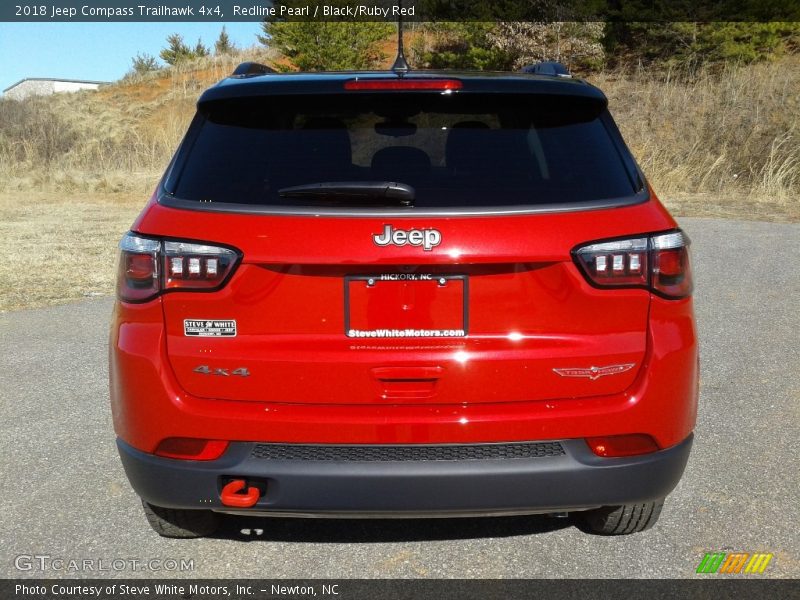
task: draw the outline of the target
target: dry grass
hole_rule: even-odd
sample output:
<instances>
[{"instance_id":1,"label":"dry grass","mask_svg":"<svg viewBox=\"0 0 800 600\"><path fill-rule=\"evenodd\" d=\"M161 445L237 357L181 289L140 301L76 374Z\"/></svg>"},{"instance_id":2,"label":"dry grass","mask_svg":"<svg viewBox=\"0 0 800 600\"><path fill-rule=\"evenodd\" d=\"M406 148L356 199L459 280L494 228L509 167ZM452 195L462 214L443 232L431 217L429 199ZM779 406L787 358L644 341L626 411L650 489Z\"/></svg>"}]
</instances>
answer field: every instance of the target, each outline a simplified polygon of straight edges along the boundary
<instances>
[{"instance_id":1,"label":"dry grass","mask_svg":"<svg viewBox=\"0 0 800 600\"><path fill-rule=\"evenodd\" d=\"M674 193L667 196L663 195L659 197L675 217L706 217L739 220L751 220L772 222L795 223L800 222L800 203L796 201L789 201L785 198L778 199L742 194L680 193Z\"/></svg>"},{"instance_id":2,"label":"dry grass","mask_svg":"<svg viewBox=\"0 0 800 600\"><path fill-rule=\"evenodd\" d=\"M636 72L623 76L618 73L607 73L592 78L609 96L610 106L630 147L658 191L666 197L682 197L681 206L686 210L702 212L704 199L734 197L732 205L750 204L750 216L757 217L777 206L780 214L798 214L798 196L800 192L800 56L790 56L780 61L746 66L729 66L720 72L710 71L670 73L659 79L646 72ZM689 205L687 195L696 195L696 208Z\"/></svg>"},{"instance_id":3,"label":"dry grass","mask_svg":"<svg viewBox=\"0 0 800 600\"><path fill-rule=\"evenodd\" d=\"M87 194L68 195L42 192L0 193L0 256L6 257L0 264L0 311L51 305L88 296L113 294L116 266L116 246L123 233L127 231L146 200L146 195L120 193L111 195Z\"/></svg>"}]
</instances>

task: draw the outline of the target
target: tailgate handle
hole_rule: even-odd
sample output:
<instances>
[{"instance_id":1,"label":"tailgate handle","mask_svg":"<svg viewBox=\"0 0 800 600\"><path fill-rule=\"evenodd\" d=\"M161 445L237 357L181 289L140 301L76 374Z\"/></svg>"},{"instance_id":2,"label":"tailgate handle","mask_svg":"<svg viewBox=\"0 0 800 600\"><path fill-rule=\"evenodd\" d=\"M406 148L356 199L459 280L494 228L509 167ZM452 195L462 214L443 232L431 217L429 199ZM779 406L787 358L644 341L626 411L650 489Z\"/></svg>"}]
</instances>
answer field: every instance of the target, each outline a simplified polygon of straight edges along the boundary
<instances>
[{"instance_id":1,"label":"tailgate handle","mask_svg":"<svg viewBox=\"0 0 800 600\"><path fill-rule=\"evenodd\" d=\"M444 371L442 367L430 366L418 367L379 367L371 370L373 376L377 381L380 396L387 400L403 400L410 401L434 397L436 385Z\"/></svg>"},{"instance_id":2,"label":"tailgate handle","mask_svg":"<svg viewBox=\"0 0 800 600\"><path fill-rule=\"evenodd\" d=\"M444 371L443 367L435 366L413 366L409 367L380 367L372 369L372 373L375 378L382 382L427 381L434 382L439 379Z\"/></svg>"}]
</instances>

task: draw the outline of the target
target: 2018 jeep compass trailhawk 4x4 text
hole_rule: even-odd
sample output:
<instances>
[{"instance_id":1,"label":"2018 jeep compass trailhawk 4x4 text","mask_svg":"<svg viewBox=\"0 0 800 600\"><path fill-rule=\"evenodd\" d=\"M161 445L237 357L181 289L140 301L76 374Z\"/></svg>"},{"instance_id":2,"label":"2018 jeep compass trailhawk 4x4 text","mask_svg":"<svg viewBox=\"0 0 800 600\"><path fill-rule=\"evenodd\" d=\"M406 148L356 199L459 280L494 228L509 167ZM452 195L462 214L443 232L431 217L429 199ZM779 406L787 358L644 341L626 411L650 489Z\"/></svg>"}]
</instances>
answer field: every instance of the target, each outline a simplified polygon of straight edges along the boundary
<instances>
[{"instance_id":1,"label":"2018 jeep compass trailhawk 4x4 text","mask_svg":"<svg viewBox=\"0 0 800 600\"><path fill-rule=\"evenodd\" d=\"M153 527L162 535L186 537L211 533L222 512L261 515L435 516L575 512L590 531L612 535L640 531L656 522L664 498L678 482L688 457L696 414L698 369L687 239L647 184L611 118L603 93L579 79L541 73L363 72L278 75L248 64L201 96L195 118L153 197L122 241L118 287L110 344L111 399L118 446L125 469Z\"/></svg>"}]
</instances>

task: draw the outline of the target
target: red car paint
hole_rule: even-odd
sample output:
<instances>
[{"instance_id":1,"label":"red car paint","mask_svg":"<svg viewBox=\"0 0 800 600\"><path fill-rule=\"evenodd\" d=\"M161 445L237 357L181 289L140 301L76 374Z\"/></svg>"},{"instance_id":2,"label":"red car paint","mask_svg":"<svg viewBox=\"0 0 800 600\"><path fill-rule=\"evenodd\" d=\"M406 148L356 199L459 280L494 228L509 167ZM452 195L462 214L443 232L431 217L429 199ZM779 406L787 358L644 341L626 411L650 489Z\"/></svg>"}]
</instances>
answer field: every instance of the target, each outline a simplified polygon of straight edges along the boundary
<instances>
[{"instance_id":1,"label":"red car paint","mask_svg":"<svg viewBox=\"0 0 800 600\"><path fill-rule=\"evenodd\" d=\"M178 436L220 439L331 443L426 443L502 441L638 433L650 433L663 449L684 440L693 429L696 410L697 350L691 299L665 300L644 290L595 290L586 282L569 255L578 243L632 233L628 223L637 222L637 231L673 230L675 224L654 196L650 202L628 208L572 214L404 221L404 226L437 226L447 243L425 254L412 247L395 248L378 257L370 239L385 223L378 219L348 220L346 236L325 235L331 224L308 217L213 216L214 241L238 247L245 255L242 264L224 289L212 294L173 292L141 306L117 302L112 329L112 402L116 432L132 446L151 453L164 438ZM409 343L400 339L359 340L343 337L342 279L345 273L372 272L376 265L425 265L438 273L463 272L470 274L471 311L469 337ZM151 200L132 229L143 233L193 239L208 228L208 215L165 208ZM186 338L182 320L200 315L237 316L240 332L234 346L225 338ZM636 362L636 368L616 377L565 379L552 372L555 367ZM193 373L193 367L205 362L230 370L246 364L253 373L247 378L219 378ZM431 390L382 402L388 392L384 379L401 389L427 379ZM381 376L376 370L394 367L437 368L430 377ZM513 297L523 286L530 290L529 303L521 305ZM296 248L294 239L315 240ZM125 409L135 397L135 414ZM524 235L535 228L536 238Z\"/></svg>"}]
</instances>

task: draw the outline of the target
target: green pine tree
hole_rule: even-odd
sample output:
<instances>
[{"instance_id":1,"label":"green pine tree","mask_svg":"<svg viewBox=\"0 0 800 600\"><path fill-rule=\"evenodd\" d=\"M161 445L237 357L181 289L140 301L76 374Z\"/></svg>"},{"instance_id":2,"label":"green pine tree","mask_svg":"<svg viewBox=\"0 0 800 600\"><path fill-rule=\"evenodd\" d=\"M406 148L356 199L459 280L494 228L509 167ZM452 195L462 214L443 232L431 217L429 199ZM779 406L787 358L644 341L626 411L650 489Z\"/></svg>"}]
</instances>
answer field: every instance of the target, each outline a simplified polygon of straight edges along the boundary
<instances>
[{"instance_id":1,"label":"green pine tree","mask_svg":"<svg viewBox=\"0 0 800 600\"><path fill-rule=\"evenodd\" d=\"M747 63L772 59L797 50L800 39L800 22L720 22L698 23L687 22L659 23L622 22L608 24L606 40L607 55L618 63L634 61L666 67L677 66L695 67L704 64L722 64L728 62Z\"/></svg>"},{"instance_id":2,"label":"green pine tree","mask_svg":"<svg viewBox=\"0 0 800 600\"><path fill-rule=\"evenodd\" d=\"M191 48L185 44L183 37L179 34L175 33L168 36L167 39L168 47L163 49L160 53L160 57L169 65L175 65L181 62L195 59L201 57L208 56L209 52L208 48L202 44L202 40L198 39L198 41L194 48Z\"/></svg>"},{"instance_id":3,"label":"green pine tree","mask_svg":"<svg viewBox=\"0 0 800 600\"><path fill-rule=\"evenodd\" d=\"M232 54L237 51L237 47L230 39L225 26L223 26L219 36L214 45L214 51L215 55L221 55Z\"/></svg>"},{"instance_id":4,"label":"green pine tree","mask_svg":"<svg viewBox=\"0 0 800 600\"><path fill-rule=\"evenodd\" d=\"M161 50L160 55L161 59L169 65L174 65L184 60L192 58L192 51L184 42L183 37L179 34L175 33L167 36L167 41L168 47Z\"/></svg>"},{"instance_id":5,"label":"green pine tree","mask_svg":"<svg viewBox=\"0 0 800 600\"><path fill-rule=\"evenodd\" d=\"M159 65L156 58L145 53L138 54L132 58L132 72L139 75L142 75L149 72L159 70Z\"/></svg>"},{"instance_id":6,"label":"green pine tree","mask_svg":"<svg viewBox=\"0 0 800 600\"><path fill-rule=\"evenodd\" d=\"M396 31L394 24L378 22L362 22L346 20L332 22L269 20L262 24L263 35L256 36L262 44L278 50L288 58L297 69L308 71L337 70L355 70L375 68L387 55L381 51L380 43ZM330 3L341 7L354 4L353 0L337 0ZM285 0L280 4L304 6L307 2L296 2L292 0Z\"/></svg>"}]
</instances>

